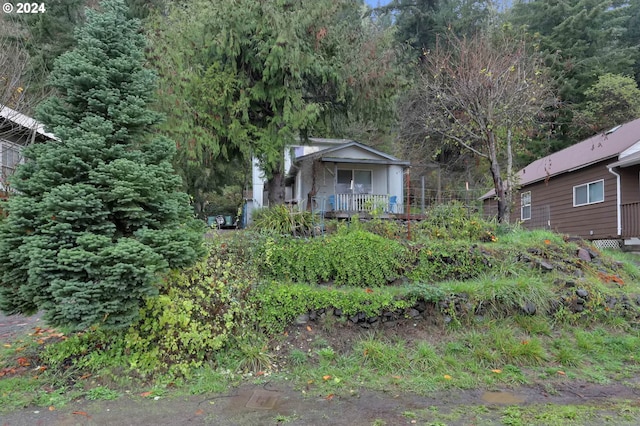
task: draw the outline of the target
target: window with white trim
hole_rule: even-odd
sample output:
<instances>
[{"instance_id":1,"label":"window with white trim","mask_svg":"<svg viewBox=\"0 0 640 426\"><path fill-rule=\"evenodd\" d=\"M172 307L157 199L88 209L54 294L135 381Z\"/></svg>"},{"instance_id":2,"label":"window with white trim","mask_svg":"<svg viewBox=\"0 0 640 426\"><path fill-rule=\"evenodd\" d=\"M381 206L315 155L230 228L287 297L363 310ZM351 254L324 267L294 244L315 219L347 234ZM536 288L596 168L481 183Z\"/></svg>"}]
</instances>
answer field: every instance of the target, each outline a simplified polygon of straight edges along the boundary
<instances>
[{"instance_id":1,"label":"window with white trim","mask_svg":"<svg viewBox=\"0 0 640 426\"><path fill-rule=\"evenodd\" d=\"M602 202L604 201L604 180L600 180L573 187L573 203L574 207Z\"/></svg>"},{"instance_id":2,"label":"window with white trim","mask_svg":"<svg viewBox=\"0 0 640 426\"><path fill-rule=\"evenodd\" d=\"M529 191L521 193L521 220L527 220L531 219L531 193L532 192Z\"/></svg>"}]
</instances>

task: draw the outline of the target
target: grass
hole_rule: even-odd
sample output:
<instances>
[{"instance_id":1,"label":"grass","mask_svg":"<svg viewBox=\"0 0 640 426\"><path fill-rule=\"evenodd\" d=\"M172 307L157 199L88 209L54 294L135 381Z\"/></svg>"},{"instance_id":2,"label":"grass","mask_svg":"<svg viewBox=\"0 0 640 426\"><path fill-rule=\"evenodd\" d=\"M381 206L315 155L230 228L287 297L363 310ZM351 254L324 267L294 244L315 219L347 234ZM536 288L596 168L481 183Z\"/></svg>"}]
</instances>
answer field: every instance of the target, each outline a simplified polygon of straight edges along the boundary
<instances>
[{"instance_id":1,"label":"grass","mask_svg":"<svg viewBox=\"0 0 640 426\"><path fill-rule=\"evenodd\" d=\"M0 410L14 410L32 403L38 406L62 405L71 397L104 400L118 397L127 388L139 394L159 395L172 387L186 394L224 393L230 385L256 379L283 380L311 396L352 395L360 388L427 395L433 391L506 388L535 383L552 393L558 384L570 380L598 383L624 382L640 374L640 357L636 355L640 342L640 333L632 308L605 309L608 298L640 293L640 272L637 255L603 252L601 262L590 266L562 260L573 258L578 247L575 243L566 244L561 236L545 231L504 230L495 242L479 242L495 267L477 278L463 281L405 283L393 286L393 299L420 296L435 307L428 319L397 317L399 329L382 327L362 333L347 343L340 341L339 333L361 329L343 316L325 315L309 329L309 337L299 345L274 353L271 348L286 343L286 335L267 336L252 328L250 339L234 341L182 376L172 375L169 369L154 377L137 376L127 363L126 351L90 350L100 346L99 338L88 347L79 339L69 338L66 344L49 345L42 358L49 367L35 378L28 374L7 374L0 378ZM472 406L465 411L446 408L405 411L402 415L408 421L429 424L500 422L504 424L577 424L611 418L624 422L628 415L638 415L638 407L619 402L604 406L588 406L582 411L570 405L562 409L552 406L505 407L499 410ZM0 347L0 370L18 366L18 359L26 352L35 361L43 353L35 338L18 353L15 347ZM576 285L588 292L587 313L573 312L568 308L554 306L559 297L575 297ZM327 285L320 289L332 292L330 297L353 303L354 297L383 292L378 288L337 288ZM555 270L542 273L536 266L537 259L552 262ZM287 299L278 299L272 311L287 308ZM287 423L295 418L283 416L273 419L278 423ZM251 255L246 265L238 262L239 266L253 265L259 257ZM535 314L525 314L524 306L535 306ZM522 253L530 258L528 262L516 261ZM291 303L301 301L291 292ZM568 280L579 281L572 287L566 284ZM383 419L373 419L372 423L385 424ZM574 274L579 266L583 275Z\"/></svg>"}]
</instances>

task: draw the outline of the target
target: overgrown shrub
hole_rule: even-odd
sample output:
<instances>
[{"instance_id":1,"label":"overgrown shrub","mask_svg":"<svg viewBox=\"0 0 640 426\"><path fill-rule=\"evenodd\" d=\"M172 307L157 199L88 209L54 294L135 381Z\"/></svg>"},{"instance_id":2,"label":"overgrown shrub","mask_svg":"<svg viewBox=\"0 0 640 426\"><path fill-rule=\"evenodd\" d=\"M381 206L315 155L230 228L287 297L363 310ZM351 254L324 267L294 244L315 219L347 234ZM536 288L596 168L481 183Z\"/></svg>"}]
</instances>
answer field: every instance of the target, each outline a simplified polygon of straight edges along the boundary
<instances>
[{"instance_id":1,"label":"overgrown shrub","mask_svg":"<svg viewBox=\"0 0 640 426\"><path fill-rule=\"evenodd\" d=\"M263 268L268 275L275 279L289 279L299 282L315 283L333 280L336 285L367 286L380 286L400 277L409 251L400 243L357 228L352 229L342 228L335 234L321 238L307 239L279 238L275 237L266 241L264 249Z\"/></svg>"},{"instance_id":2,"label":"overgrown shrub","mask_svg":"<svg viewBox=\"0 0 640 426\"><path fill-rule=\"evenodd\" d=\"M348 287L341 288L312 285L301 283L281 283L276 281L263 284L255 294L258 299L254 302L260 307L258 315L260 326L270 333L278 333L282 331L298 316L313 310L326 308L330 309L334 308L340 310L343 316L350 316L359 313L363 313L368 317L380 315L383 310L393 311L413 306L415 302L415 297L405 295L406 289L398 287L381 287L373 289L367 289Z\"/></svg>"},{"instance_id":3,"label":"overgrown shrub","mask_svg":"<svg viewBox=\"0 0 640 426\"><path fill-rule=\"evenodd\" d=\"M471 212L462 204L458 202L453 202L449 204L444 204L433 207L428 212L425 220L421 221L418 226L418 232L424 235L431 239L438 239L451 240L462 239L474 241L496 241L497 223L484 219L479 213Z\"/></svg>"},{"instance_id":4,"label":"overgrown shrub","mask_svg":"<svg viewBox=\"0 0 640 426\"><path fill-rule=\"evenodd\" d=\"M314 215L308 211L300 211L289 207L285 205L277 205L267 208L258 209L253 212L253 221L252 228L259 231L265 231L279 235L308 236L313 235L314 227L319 221L314 219Z\"/></svg>"},{"instance_id":5,"label":"overgrown shrub","mask_svg":"<svg viewBox=\"0 0 640 426\"><path fill-rule=\"evenodd\" d=\"M197 367L214 356L215 352L228 345L231 339L241 337L246 325L254 320L255 307L250 300L253 277L239 266L229 255L229 246L225 242L211 248L211 253L207 259L182 272L175 271L171 273L161 289L158 297L150 298L141 310L141 320L129 329L125 337L128 349L132 354L132 366L142 371L151 371L170 367L175 373L181 373L192 367Z\"/></svg>"},{"instance_id":6,"label":"overgrown shrub","mask_svg":"<svg viewBox=\"0 0 640 426\"><path fill-rule=\"evenodd\" d=\"M443 280L456 279L460 280L474 278L487 272L491 267L489 257L485 255L482 248L477 245L471 245L465 241L430 241L425 245L417 246L417 257L418 265L407 273L407 277L415 282L430 283Z\"/></svg>"}]
</instances>

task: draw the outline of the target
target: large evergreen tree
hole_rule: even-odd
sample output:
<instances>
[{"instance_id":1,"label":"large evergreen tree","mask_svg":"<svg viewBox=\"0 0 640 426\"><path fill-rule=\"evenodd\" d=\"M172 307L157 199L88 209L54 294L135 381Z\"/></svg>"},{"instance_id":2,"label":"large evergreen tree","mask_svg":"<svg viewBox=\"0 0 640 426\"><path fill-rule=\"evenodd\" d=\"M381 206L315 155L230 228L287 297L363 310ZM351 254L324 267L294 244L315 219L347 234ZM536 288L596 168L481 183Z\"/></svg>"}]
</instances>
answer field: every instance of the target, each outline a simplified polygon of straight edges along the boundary
<instances>
[{"instance_id":1,"label":"large evergreen tree","mask_svg":"<svg viewBox=\"0 0 640 426\"><path fill-rule=\"evenodd\" d=\"M305 135L335 136L342 129L358 120L375 119L380 127L393 118L391 98L399 82L392 66L394 56L389 47L391 36L363 18L364 7L361 0L330 0L319 2L303 1L200 0L187 4L175 3L167 16L159 16L151 31L152 47L150 58L162 76L160 106L169 116L168 132L181 146L187 161L205 167L215 161L225 161L234 156L257 157L269 177L271 203L283 202L284 198L283 150L285 145ZM190 188L190 193L197 197L199 188Z\"/></svg>"},{"instance_id":2,"label":"large evergreen tree","mask_svg":"<svg viewBox=\"0 0 640 426\"><path fill-rule=\"evenodd\" d=\"M175 150L172 141L154 135L151 130L161 117L148 108L154 92L154 74L143 67L145 38L140 34L138 22L127 18L127 8L122 0L105 0L99 12L87 11L87 24L77 32L77 47L57 60L49 81L59 94L42 104L38 116L60 140L31 146L24 151L28 161L18 169L12 184L19 191L7 203L8 216L0 231L0 309L7 313L31 313L42 309L49 324L84 328L97 324L113 328L125 327L136 318L141 301L156 292L160 274L168 269L190 265L202 252L202 233L197 221L193 219L186 194L179 191L181 184L170 163Z\"/></svg>"}]
</instances>

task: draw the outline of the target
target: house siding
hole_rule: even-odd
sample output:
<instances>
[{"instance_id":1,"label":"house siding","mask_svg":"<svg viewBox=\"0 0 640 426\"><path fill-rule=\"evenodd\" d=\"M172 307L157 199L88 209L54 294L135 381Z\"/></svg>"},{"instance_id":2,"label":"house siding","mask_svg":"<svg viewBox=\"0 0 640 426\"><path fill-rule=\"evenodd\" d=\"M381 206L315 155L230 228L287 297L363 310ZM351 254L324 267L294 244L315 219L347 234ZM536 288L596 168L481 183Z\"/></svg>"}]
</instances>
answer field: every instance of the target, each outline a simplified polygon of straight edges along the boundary
<instances>
[{"instance_id":1,"label":"house siding","mask_svg":"<svg viewBox=\"0 0 640 426\"><path fill-rule=\"evenodd\" d=\"M531 190L532 219L523 221L523 226L529 229L546 228L569 235L592 239L617 238L617 213L616 176L610 173L605 165L612 161L604 161L574 172L552 177L545 181L540 181L526 186L520 189L515 200L513 217L520 219L520 193ZM586 184L604 179L604 201L597 203L573 207L573 190L575 186Z\"/></svg>"}]
</instances>

